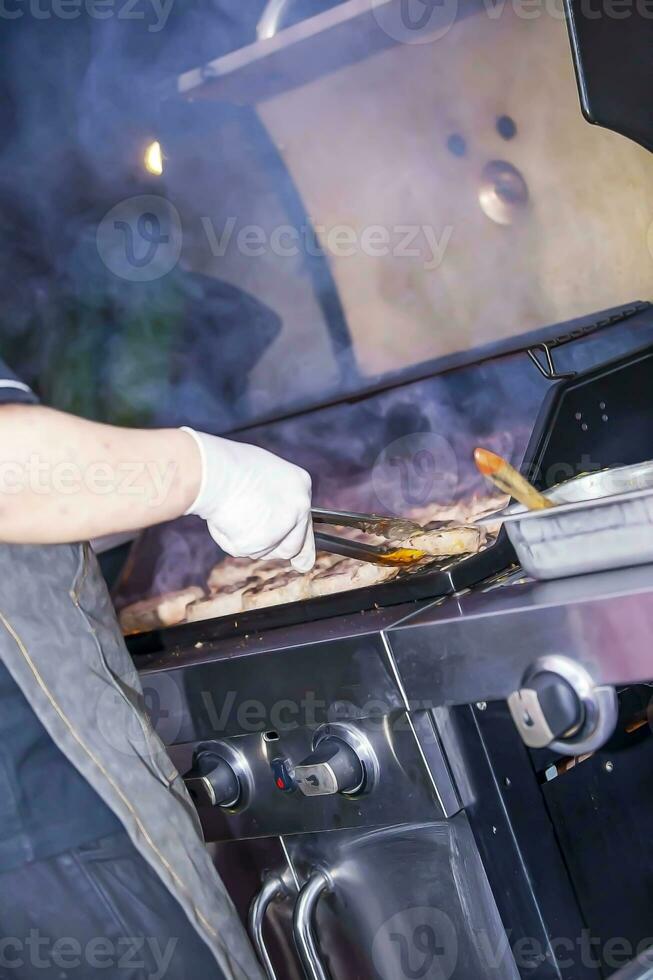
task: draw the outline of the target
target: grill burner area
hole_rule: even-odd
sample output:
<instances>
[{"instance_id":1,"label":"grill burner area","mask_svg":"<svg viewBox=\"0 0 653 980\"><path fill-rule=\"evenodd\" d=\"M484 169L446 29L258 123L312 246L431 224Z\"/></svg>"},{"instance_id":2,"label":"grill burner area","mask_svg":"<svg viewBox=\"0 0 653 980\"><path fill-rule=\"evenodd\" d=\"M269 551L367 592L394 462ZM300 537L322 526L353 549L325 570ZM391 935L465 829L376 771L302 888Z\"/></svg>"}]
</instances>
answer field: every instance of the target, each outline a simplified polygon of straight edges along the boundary
<instances>
[{"instance_id":1,"label":"grill burner area","mask_svg":"<svg viewBox=\"0 0 653 980\"><path fill-rule=\"evenodd\" d=\"M541 489L581 472L642 461L653 456L650 428L642 423L649 411L648 394L653 383L653 347L649 345L584 372L565 372L565 378L547 390L524 455L522 470ZM450 595L471 588L514 565L515 555L505 535L500 532L494 543L476 554L444 560L409 574L398 574L380 584L367 584L325 596L293 595L292 588L283 595L283 600L266 608L253 608L128 638L133 653L148 652L178 644L188 645L229 636L244 636L282 627ZM649 307L639 307L634 314L631 307L624 315L649 320ZM572 343L578 337L571 332L552 344L553 348ZM596 413L609 419L594 425ZM496 509L497 501L493 500L486 511ZM587 420L583 427L577 419ZM615 322L614 315L607 323Z\"/></svg>"},{"instance_id":2,"label":"grill burner area","mask_svg":"<svg viewBox=\"0 0 653 980\"><path fill-rule=\"evenodd\" d=\"M293 571L288 562L225 558L212 569L207 582L209 596L196 586L127 606L120 613L121 626L126 634L143 632L149 629L238 615L260 609L371 587L449 566L462 555L478 553L492 544L496 535L472 524L473 520L500 509L508 500L504 497L490 497L449 508L430 507L415 509L409 516L426 529L434 528L433 559L412 570L375 565L319 551L314 569L306 576ZM363 541L374 537L374 543L385 543L381 538L346 528L340 536ZM437 547L442 548L442 557L436 559ZM452 527L439 528L443 522Z\"/></svg>"}]
</instances>

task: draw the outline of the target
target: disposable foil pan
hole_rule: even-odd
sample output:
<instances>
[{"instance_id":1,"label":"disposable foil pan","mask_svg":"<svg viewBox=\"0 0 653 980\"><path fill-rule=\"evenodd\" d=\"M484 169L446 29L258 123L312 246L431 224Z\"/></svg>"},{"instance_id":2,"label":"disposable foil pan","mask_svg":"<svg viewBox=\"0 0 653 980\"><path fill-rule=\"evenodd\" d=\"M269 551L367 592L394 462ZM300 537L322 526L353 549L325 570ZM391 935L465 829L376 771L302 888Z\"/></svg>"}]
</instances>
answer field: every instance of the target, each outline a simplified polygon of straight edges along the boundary
<instances>
[{"instance_id":1,"label":"disposable foil pan","mask_svg":"<svg viewBox=\"0 0 653 980\"><path fill-rule=\"evenodd\" d=\"M548 579L653 562L653 461L586 474L565 482L545 493L556 504L555 508L529 512L522 505L512 505L500 514L523 569L535 579Z\"/></svg>"}]
</instances>

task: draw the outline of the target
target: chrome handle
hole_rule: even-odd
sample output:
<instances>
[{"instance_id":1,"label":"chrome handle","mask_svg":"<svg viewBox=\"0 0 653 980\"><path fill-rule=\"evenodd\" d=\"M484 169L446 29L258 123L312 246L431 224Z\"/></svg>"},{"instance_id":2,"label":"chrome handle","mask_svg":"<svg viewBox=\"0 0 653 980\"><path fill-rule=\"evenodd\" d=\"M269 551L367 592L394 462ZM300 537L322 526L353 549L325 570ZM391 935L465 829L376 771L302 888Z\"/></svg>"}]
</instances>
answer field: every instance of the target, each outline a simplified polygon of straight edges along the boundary
<instances>
[{"instance_id":1,"label":"chrome handle","mask_svg":"<svg viewBox=\"0 0 653 980\"><path fill-rule=\"evenodd\" d=\"M318 900L323 892L331 889L331 882L327 874L323 871L317 871L309 879L300 891L295 907L293 918L293 932L299 955L307 977L311 980L330 980L328 972L320 959L320 955L313 932L313 920L315 908Z\"/></svg>"},{"instance_id":2,"label":"chrome handle","mask_svg":"<svg viewBox=\"0 0 653 980\"><path fill-rule=\"evenodd\" d=\"M285 894L287 890L286 886L278 875L270 875L250 905L247 920L249 935L268 980L278 980L263 938L263 924L268 907L277 896Z\"/></svg>"}]
</instances>

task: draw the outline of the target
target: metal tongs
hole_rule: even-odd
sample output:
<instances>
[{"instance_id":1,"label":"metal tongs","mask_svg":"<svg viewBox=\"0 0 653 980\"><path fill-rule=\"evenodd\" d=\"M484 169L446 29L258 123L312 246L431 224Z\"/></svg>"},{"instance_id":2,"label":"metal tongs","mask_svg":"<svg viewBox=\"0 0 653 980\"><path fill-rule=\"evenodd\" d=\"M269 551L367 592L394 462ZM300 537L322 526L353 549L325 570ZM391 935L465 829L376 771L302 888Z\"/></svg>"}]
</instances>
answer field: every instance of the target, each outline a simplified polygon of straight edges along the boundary
<instances>
[{"instance_id":1,"label":"metal tongs","mask_svg":"<svg viewBox=\"0 0 653 980\"><path fill-rule=\"evenodd\" d=\"M429 557L428 553L419 549L403 547L388 547L360 542L321 532L316 532L315 537L316 548L319 550L379 565L403 567L411 567ZM423 532L423 527L416 522L410 520L385 516L361 514L343 511L332 511L319 508L312 508L313 523L355 528L364 532L380 536L390 540L396 540Z\"/></svg>"}]
</instances>

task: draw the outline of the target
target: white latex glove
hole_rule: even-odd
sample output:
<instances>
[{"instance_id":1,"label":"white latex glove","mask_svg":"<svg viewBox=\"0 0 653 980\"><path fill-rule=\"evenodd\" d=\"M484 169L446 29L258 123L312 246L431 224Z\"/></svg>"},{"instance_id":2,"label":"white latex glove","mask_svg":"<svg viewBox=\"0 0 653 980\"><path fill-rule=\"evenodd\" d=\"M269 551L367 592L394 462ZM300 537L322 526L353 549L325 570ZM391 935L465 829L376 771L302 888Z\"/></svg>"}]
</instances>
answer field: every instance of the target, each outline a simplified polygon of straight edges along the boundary
<instances>
[{"instance_id":1,"label":"white latex glove","mask_svg":"<svg viewBox=\"0 0 653 980\"><path fill-rule=\"evenodd\" d=\"M315 546L311 515L311 478L306 471L259 447L232 441L182 427L196 441L202 460L202 478L197 498L186 513L198 515L206 520L211 536L231 556L271 559L289 559L297 572L308 572L315 563Z\"/></svg>"}]
</instances>

